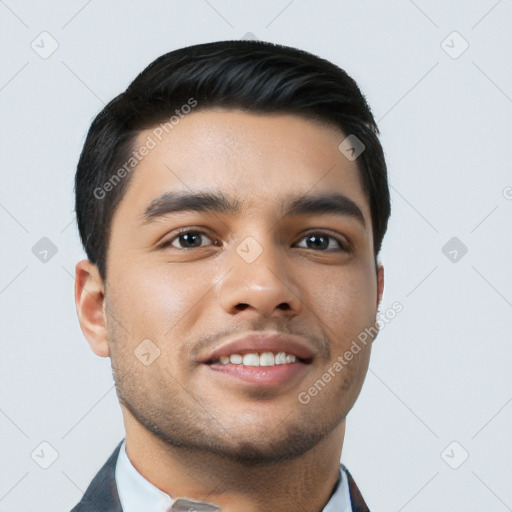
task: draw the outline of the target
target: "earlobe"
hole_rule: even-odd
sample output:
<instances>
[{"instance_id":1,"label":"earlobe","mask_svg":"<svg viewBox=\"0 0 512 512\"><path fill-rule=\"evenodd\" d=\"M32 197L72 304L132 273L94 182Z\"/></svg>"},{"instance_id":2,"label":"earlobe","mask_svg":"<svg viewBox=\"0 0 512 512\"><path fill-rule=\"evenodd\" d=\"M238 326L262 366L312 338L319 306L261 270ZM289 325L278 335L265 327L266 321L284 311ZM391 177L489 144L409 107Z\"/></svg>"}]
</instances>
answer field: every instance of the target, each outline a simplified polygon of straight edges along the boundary
<instances>
[{"instance_id":1,"label":"earlobe","mask_svg":"<svg viewBox=\"0 0 512 512\"><path fill-rule=\"evenodd\" d=\"M101 357L109 357L108 335L106 322L106 318L104 312L104 285L96 265L87 260L82 260L75 265L75 303L78 317L81 329L91 348L95 354Z\"/></svg>"}]
</instances>

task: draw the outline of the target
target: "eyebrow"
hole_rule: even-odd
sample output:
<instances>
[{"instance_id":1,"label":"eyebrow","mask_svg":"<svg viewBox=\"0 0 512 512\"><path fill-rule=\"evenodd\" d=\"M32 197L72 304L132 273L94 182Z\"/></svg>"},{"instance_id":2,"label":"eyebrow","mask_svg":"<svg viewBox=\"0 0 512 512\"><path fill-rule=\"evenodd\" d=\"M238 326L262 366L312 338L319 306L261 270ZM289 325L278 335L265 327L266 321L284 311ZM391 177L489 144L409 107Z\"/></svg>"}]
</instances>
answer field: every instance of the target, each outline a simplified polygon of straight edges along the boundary
<instances>
[{"instance_id":1,"label":"eyebrow","mask_svg":"<svg viewBox=\"0 0 512 512\"><path fill-rule=\"evenodd\" d=\"M208 192L185 192L171 191L163 194L151 202L142 215L142 224L148 224L160 218L172 213L188 211L199 212L208 212L224 214L235 216L241 214L243 203L237 199L228 197L221 192L212 193ZM318 195L302 195L292 196L282 203L281 210L283 217L295 216L311 214L333 214L353 218L359 221L362 227L366 230L366 225L363 213L357 204L345 195L338 193L327 193Z\"/></svg>"}]
</instances>

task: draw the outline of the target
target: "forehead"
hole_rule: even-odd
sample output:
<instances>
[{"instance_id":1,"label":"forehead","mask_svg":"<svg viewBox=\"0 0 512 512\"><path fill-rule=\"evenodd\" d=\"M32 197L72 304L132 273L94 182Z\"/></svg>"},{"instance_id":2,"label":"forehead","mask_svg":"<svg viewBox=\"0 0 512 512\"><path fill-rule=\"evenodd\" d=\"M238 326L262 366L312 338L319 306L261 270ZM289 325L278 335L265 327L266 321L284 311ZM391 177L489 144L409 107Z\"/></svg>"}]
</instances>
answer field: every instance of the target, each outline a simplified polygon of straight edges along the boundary
<instances>
[{"instance_id":1,"label":"forehead","mask_svg":"<svg viewBox=\"0 0 512 512\"><path fill-rule=\"evenodd\" d=\"M245 208L264 215L265 205L282 207L283 198L299 194L322 194L338 192L350 197L362 209L366 222L370 222L369 208L362 189L360 174L356 161L350 161L339 151L338 146L347 136L333 126L292 114L258 114L235 110L215 110L193 112L184 116L176 123L144 130L137 137L134 150L140 155L144 154L132 172L129 185L115 215L122 218L140 216L150 203L166 192L220 191L231 197L238 197Z\"/></svg>"}]
</instances>

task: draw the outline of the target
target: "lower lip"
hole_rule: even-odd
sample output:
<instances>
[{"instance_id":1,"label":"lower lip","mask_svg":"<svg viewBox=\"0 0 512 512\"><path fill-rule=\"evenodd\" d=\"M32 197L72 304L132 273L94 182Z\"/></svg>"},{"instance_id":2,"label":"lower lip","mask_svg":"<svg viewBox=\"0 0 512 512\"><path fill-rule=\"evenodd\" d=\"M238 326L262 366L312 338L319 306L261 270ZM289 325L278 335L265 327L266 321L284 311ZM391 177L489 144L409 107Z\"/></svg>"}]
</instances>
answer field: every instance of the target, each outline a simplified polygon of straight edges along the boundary
<instances>
[{"instance_id":1,"label":"lower lip","mask_svg":"<svg viewBox=\"0 0 512 512\"><path fill-rule=\"evenodd\" d=\"M212 364L206 365L213 371L221 373L249 383L253 383L262 386L278 386L292 380L303 374L307 370L309 365L297 362L279 365L269 366L247 366L240 364Z\"/></svg>"}]
</instances>

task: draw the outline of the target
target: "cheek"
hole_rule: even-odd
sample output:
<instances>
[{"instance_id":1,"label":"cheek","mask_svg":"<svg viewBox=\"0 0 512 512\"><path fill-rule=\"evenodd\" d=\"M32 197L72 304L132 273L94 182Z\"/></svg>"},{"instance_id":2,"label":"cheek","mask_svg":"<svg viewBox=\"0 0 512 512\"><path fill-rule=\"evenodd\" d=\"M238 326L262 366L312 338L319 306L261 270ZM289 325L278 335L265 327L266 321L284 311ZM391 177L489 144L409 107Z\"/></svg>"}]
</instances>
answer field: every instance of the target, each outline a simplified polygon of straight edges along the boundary
<instances>
[{"instance_id":1,"label":"cheek","mask_svg":"<svg viewBox=\"0 0 512 512\"><path fill-rule=\"evenodd\" d=\"M353 266L347 266L342 268L332 269L328 274L321 277L316 276L315 282L311 284L306 296L310 306L318 317L331 331L326 332L327 336L340 335L344 340L349 336L353 336L375 321L376 310L375 283L371 275Z\"/></svg>"},{"instance_id":2,"label":"cheek","mask_svg":"<svg viewBox=\"0 0 512 512\"><path fill-rule=\"evenodd\" d=\"M141 339L147 338L162 342L173 337L176 332L181 332L187 324L187 318L194 315L194 309L198 307L208 288L208 282L202 286L197 278L197 272L192 272L176 265L157 265L143 268L133 265L128 272L118 279L115 287L116 303L122 309L121 313L128 325L128 330L134 338Z\"/></svg>"}]
</instances>

